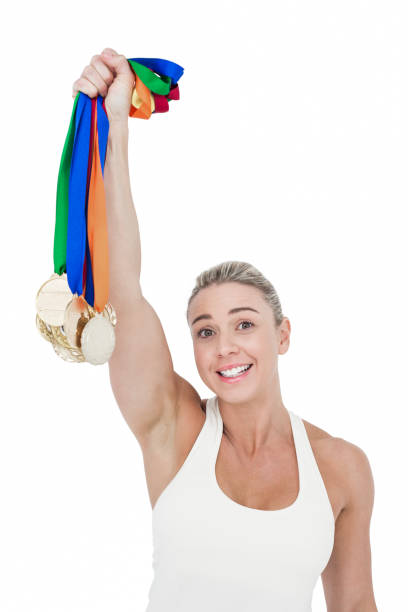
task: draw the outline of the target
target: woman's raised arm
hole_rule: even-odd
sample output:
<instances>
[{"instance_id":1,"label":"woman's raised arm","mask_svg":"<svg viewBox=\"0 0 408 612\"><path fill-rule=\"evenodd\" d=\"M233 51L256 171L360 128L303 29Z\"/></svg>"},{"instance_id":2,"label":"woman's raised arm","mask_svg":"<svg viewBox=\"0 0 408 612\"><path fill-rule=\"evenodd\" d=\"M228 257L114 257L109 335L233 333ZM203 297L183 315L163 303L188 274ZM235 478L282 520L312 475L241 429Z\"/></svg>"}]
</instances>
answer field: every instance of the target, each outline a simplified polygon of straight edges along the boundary
<instances>
[{"instance_id":1,"label":"woman's raised arm","mask_svg":"<svg viewBox=\"0 0 408 612\"><path fill-rule=\"evenodd\" d=\"M109 273L110 277L109 300L115 309L117 316L115 349L109 362L110 381L115 398L127 423L140 442L145 438L154 427L166 416L166 422L170 421L176 410L179 377L174 371L170 353L161 323L155 311L143 296L140 284L141 256L140 238L137 216L131 193L128 159L128 119L134 80L134 75L125 57L109 49L111 56L99 55L93 56L90 65L85 68L80 78L74 84L74 96L79 89L92 98L99 94L104 97L109 121L109 131L104 174L109 246Z\"/></svg>"}]
</instances>

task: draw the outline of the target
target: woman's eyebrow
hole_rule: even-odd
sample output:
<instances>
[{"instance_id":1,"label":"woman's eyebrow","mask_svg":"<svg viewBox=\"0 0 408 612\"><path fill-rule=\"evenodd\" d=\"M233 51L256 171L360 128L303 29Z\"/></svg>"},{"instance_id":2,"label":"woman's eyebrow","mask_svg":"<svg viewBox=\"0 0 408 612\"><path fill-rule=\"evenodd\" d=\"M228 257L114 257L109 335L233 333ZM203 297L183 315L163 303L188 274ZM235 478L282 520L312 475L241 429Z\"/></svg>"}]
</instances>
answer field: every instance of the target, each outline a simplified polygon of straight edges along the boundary
<instances>
[{"instance_id":1,"label":"woman's eyebrow","mask_svg":"<svg viewBox=\"0 0 408 612\"><path fill-rule=\"evenodd\" d=\"M259 314L259 312L253 308L251 307L237 307L228 311L228 315L232 314L245 310L249 310L255 312ZM203 314L201 315L200 315L194 319L191 325L193 326L194 324L200 320L205 319L212 319L212 316L209 314Z\"/></svg>"}]
</instances>

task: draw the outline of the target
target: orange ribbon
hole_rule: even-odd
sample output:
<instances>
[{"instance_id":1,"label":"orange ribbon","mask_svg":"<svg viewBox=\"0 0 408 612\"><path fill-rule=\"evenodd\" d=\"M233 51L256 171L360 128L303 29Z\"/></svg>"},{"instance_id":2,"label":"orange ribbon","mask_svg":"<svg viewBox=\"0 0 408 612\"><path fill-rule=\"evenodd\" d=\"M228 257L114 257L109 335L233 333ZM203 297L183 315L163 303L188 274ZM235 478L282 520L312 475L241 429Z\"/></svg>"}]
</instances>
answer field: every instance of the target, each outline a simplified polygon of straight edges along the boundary
<instances>
[{"instance_id":1,"label":"orange ribbon","mask_svg":"<svg viewBox=\"0 0 408 612\"><path fill-rule=\"evenodd\" d=\"M135 76L135 86L132 98L132 104L129 112L129 116L138 118L149 119L154 109L154 100L149 89L141 80L136 73Z\"/></svg>"},{"instance_id":2,"label":"orange ribbon","mask_svg":"<svg viewBox=\"0 0 408 612\"><path fill-rule=\"evenodd\" d=\"M108 238L105 194L103 178L100 160L98 136L97 123L97 105L95 105L94 121L93 126L93 147L92 164L90 176L88 200L87 229L89 248L93 275L94 295L94 307L97 312L102 312L108 300L109 292L109 271Z\"/></svg>"}]
</instances>

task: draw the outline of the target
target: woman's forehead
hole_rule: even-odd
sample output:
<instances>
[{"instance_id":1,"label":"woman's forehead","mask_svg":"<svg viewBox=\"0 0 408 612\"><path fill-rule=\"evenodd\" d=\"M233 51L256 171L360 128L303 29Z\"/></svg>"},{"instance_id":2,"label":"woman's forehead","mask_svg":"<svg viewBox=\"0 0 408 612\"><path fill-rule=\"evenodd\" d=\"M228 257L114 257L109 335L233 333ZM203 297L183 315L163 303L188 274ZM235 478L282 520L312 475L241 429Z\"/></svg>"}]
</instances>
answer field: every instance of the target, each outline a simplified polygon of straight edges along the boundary
<instances>
[{"instance_id":1,"label":"woman's forehead","mask_svg":"<svg viewBox=\"0 0 408 612\"><path fill-rule=\"evenodd\" d=\"M220 285L214 284L199 291L197 295L197 301L199 301L200 295L202 300L211 301L222 299L228 300L229 299L234 299L242 297L252 297L255 299L259 299L260 295L260 291L254 286L231 281L231 282L219 284Z\"/></svg>"},{"instance_id":2,"label":"woman's forehead","mask_svg":"<svg viewBox=\"0 0 408 612\"><path fill-rule=\"evenodd\" d=\"M263 300L261 292L255 287L231 282L220 285L213 285L204 289L200 290L191 303L190 308L190 316L192 321L197 316L201 314L209 314L214 315L215 313L226 314L232 309L245 307L249 307L255 309L259 312L263 306L262 301Z\"/></svg>"}]
</instances>

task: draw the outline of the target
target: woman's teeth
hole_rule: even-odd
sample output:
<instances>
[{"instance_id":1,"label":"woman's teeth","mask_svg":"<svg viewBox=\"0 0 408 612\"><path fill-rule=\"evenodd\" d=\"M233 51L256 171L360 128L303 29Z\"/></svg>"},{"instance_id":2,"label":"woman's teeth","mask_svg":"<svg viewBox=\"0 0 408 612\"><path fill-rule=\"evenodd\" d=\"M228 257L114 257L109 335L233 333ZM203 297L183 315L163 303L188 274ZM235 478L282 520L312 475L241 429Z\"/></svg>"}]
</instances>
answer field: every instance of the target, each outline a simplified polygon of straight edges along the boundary
<instances>
[{"instance_id":1,"label":"woman's teeth","mask_svg":"<svg viewBox=\"0 0 408 612\"><path fill-rule=\"evenodd\" d=\"M221 371L219 372L222 376L227 377L234 377L249 369L250 368L252 364L247 365L239 367L228 370Z\"/></svg>"}]
</instances>

